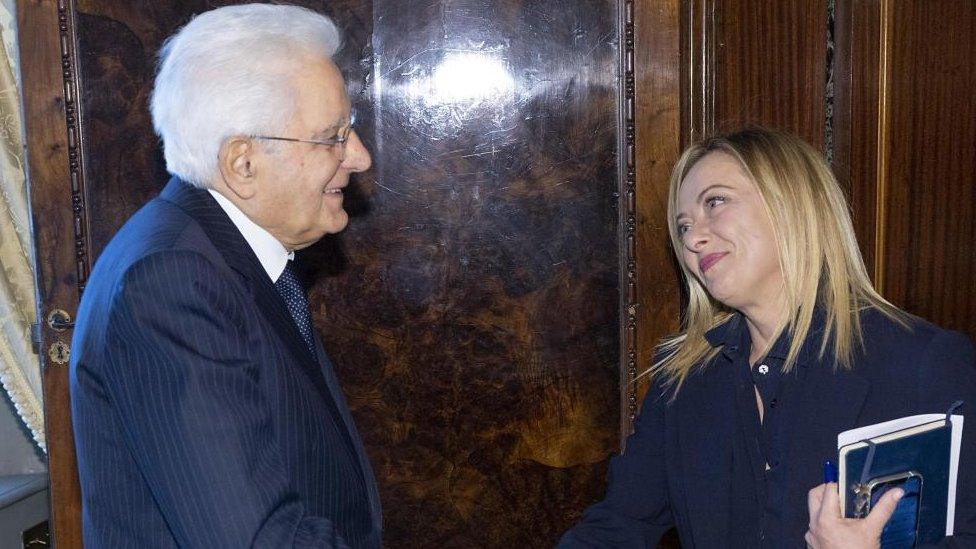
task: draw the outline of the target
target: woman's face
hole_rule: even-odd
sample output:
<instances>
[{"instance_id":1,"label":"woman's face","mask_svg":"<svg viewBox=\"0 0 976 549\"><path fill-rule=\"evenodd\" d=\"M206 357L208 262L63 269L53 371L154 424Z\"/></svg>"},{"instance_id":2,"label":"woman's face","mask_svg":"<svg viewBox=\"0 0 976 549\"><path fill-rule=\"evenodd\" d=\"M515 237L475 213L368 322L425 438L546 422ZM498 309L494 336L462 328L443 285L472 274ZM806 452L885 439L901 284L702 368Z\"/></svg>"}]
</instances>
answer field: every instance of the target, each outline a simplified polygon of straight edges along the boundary
<instances>
[{"instance_id":1,"label":"woman's face","mask_svg":"<svg viewBox=\"0 0 976 549\"><path fill-rule=\"evenodd\" d=\"M733 157L721 152L711 152L697 162L688 173L679 189L675 222L681 239L681 258L687 268L704 286L714 299L749 316L780 304L784 283L771 221L764 208L758 190Z\"/></svg>"}]
</instances>

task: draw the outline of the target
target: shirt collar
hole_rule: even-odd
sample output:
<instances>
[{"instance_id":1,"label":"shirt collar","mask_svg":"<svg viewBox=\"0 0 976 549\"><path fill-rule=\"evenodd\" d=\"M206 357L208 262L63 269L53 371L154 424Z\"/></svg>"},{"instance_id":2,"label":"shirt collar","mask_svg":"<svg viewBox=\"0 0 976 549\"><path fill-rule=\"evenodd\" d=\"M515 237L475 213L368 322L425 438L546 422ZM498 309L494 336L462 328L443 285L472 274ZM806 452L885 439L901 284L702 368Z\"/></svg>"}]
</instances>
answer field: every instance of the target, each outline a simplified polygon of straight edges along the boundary
<instances>
[{"instance_id":1,"label":"shirt collar","mask_svg":"<svg viewBox=\"0 0 976 549\"><path fill-rule=\"evenodd\" d=\"M273 282L277 282L285 268L288 261L294 259L294 252L290 252L269 232L255 223L226 197L214 190L208 188L208 191L214 198L240 232L255 254L264 269Z\"/></svg>"},{"instance_id":2,"label":"shirt collar","mask_svg":"<svg viewBox=\"0 0 976 549\"><path fill-rule=\"evenodd\" d=\"M705 337L709 344L714 347L722 346L727 350L732 350L740 344L741 338L741 330L746 329L744 317L739 313L734 313L726 320L710 329L705 333Z\"/></svg>"},{"instance_id":3,"label":"shirt collar","mask_svg":"<svg viewBox=\"0 0 976 549\"><path fill-rule=\"evenodd\" d=\"M734 354L751 345L751 339L745 317L741 313L735 312L725 321L712 328L705 333L705 338L712 347L721 347L726 354L730 353ZM800 351L798 359L802 362L816 358L825 326L826 316L825 312L821 307L817 307L814 311L811 321L811 325L805 342ZM787 329L783 331L765 357L785 360L788 354L792 339Z\"/></svg>"}]
</instances>

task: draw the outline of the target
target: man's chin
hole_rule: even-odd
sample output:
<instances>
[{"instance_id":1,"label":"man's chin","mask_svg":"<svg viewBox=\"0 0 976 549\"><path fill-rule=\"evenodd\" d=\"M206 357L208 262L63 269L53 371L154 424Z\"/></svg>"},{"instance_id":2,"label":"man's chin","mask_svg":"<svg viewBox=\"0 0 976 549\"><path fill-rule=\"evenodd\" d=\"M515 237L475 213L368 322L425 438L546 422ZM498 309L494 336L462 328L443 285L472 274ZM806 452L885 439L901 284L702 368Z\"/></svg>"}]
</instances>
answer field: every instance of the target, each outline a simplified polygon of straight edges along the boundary
<instances>
[{"instance_id":1,"label":"man's chin","mask_svg":"<svg viewBox=\"0 0 976 549\"><path fill-rule=\"evenodd\" d=\"M330 234L334 234L343 231L348 225L349 221L349 217L347 213L343 210L341 216L337 216L337 218L333 221L333 225L328 232Z\"/></svg>"},{"instance_id":2,"label":"man's chin","mask_svg":"<svg viewBox=\"0 0 976 549\"><path fill-rule=\"evenodd\" d=\"M340 215L332 216L324 226L324 233L318 238L321 238L329 234L335 234L341 232L347 227L349 220L348 214L343 210Z\"/></svg>"}]
</instances>

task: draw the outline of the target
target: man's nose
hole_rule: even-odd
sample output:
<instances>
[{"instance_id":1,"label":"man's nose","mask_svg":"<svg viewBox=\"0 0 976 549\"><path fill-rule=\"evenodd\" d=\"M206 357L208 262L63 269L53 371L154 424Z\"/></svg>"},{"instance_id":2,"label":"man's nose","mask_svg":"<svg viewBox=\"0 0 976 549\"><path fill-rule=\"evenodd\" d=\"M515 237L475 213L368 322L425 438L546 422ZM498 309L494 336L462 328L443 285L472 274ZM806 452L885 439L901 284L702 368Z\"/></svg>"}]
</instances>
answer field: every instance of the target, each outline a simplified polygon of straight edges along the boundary
<instances>
[{"instance_id":1,"label":"man's nose","mask_svg":"<svg viewBox=\"0 0 976 549\"><path fill-rule=\"evenodd\" d=\"M371 156L354 130L351 131L345 144L345 155L341 167L354 172L361 172L367 170L371 165Z\"/></svg>"}]
</instances>

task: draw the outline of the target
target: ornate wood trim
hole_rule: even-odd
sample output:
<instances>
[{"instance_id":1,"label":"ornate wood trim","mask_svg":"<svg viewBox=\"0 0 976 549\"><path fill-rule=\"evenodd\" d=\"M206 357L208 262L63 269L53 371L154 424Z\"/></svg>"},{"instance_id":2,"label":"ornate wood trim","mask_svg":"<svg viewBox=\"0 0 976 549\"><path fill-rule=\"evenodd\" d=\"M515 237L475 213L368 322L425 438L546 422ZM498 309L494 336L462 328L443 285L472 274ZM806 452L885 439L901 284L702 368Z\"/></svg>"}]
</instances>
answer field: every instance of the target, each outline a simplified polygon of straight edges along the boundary
<instances>
[{"instance_id":1,"label":"ornate wood trim","mask_svg":"<svg viewBox=\"0 0 976 549\"><path fill-rule=\"evenodd\" d=\"M627 1L621 7L621 117L621 190L621 336L631 338L621 344L621 435L625 438L631 432L632 422L641 402L648 378L643 375L651 364L655 347L662 338L678 329L679 286L665 220L670 172L681 148L683 97L680 90L687 84L685 69L689 66L682 58L685 3L680 0L656 0L652 2Z\"/></svg>"},{"instance_id":2,"label":"ornate wood trim","mask_svg":"<svg viewBox=\"0 0 976 549\"><path fill-rule=\"evenodd\" d=\"M79 298L84 289L91 266L88 238L90 233L85 199L84 138L82 128L82 110L80 106L80 84L77 55L76 18L75 0L58 0L58 21L60 41L62 74L64 86L64 99L65 121L67 136L71 202L74 219L73 227L76 264L76 273Z\"/></svg>"},{"instance_id":3,"label":"ornate wood trim","mask_svg":"<svg viewBox=\"0 0 976 549\"><path fill-rule=\"evenodd\" d=\"M877 135L877 154L874 257L874 285L879 294L884 295L886 220L887 186L889 178L888 167L888 148L889 97L890 89L889 72L891 12L890 0L881 0L879 12L879 27L878 90Z\"/></svg>"},{"instance_id":4,"label":"ornate wood trim","mask_svg":"<svg viewBox=\"0 0 976 549\"><path fill-rule=\"evenodd\" d=\"M833 164L834 150L834 123L836 56L836 5L835 0L828 0L827 4L826 71L824 105L824 132L823 153L828 164Z\"/></svg>"},{"instance_id":5,"label":"ornate wood trim","mask_svg":"<svg viewBox=\"0 0 976 549\"><path fill-rule=\"evenodd\" d=\"M715 131L715 41L716 15L715 0L694 0L683 3L682 26L682 52L686 57L683 63L681 125L681 144L682 148Z\"/></svg>"},{"instance_id":6,"label":"ornate wood trim","mask_svg":"<svg viewBox=\"0 0 976 549\"><path fill-rule=\"evenodd\" d=\"M638 327L637 312L639 307L637 285L637 210L636 185L637 181L636 160L636 108L634 0L625 0L620 7L619 31L622 35L620 54L622 83L620 90L621 119L617 124L621 129L618 150L622 152L619 167L620 209L622 213L619 226L620 257L621 351L620 360L621 414L621 448L637 413L638 339Z\"/></svg>"}]
</instances>

